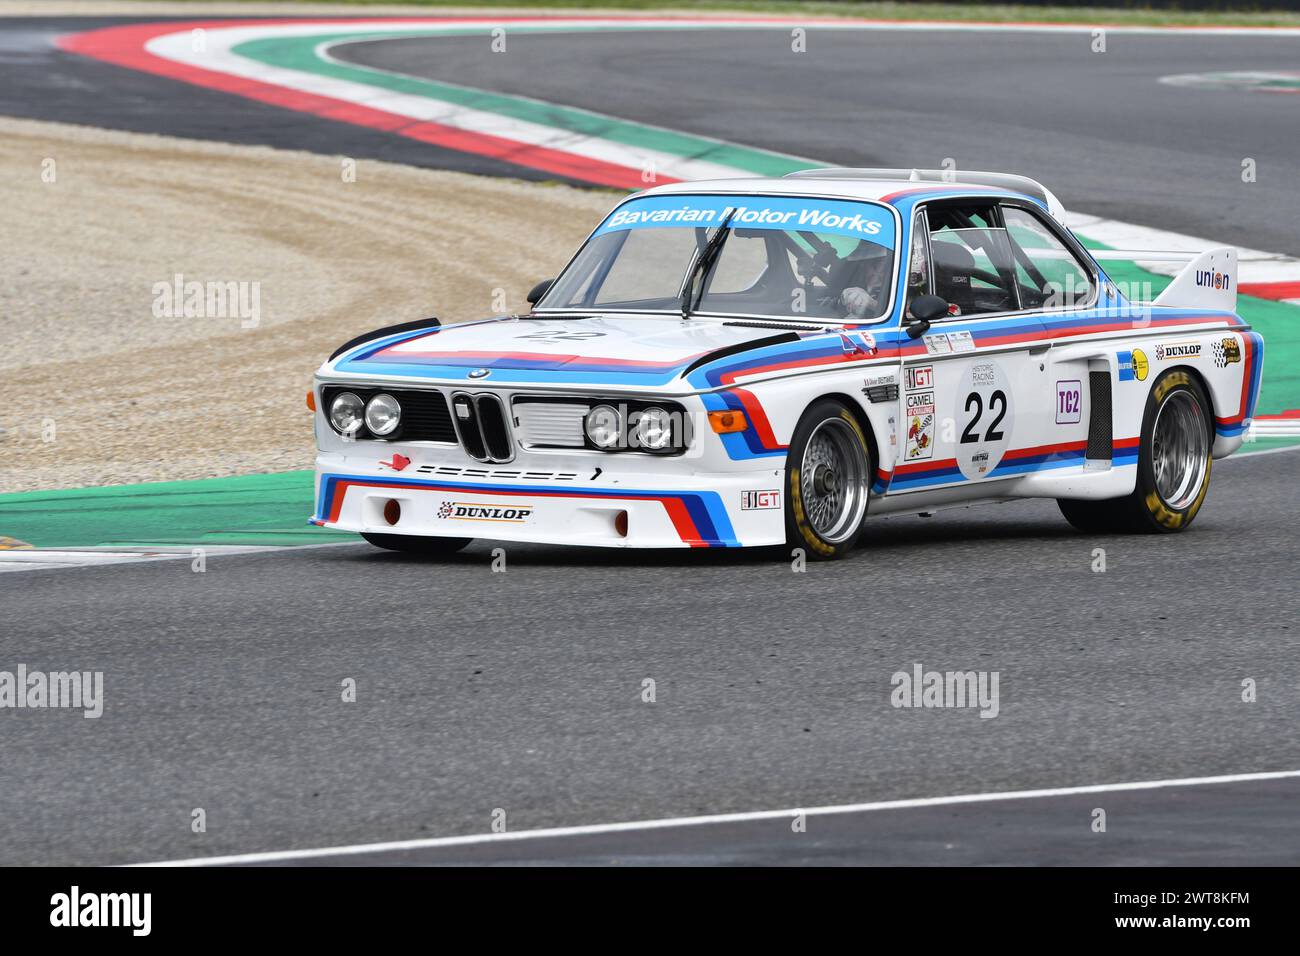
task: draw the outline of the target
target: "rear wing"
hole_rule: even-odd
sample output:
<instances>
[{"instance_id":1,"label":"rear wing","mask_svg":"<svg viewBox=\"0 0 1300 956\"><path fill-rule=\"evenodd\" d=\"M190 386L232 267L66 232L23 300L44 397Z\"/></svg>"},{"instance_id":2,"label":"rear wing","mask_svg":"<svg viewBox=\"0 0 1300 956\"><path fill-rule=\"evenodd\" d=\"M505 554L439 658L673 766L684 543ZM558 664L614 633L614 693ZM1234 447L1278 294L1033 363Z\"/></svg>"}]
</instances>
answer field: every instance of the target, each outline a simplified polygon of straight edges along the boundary
<instances>
[{"instance_id":1,"label":"rear wing","mask_svg":"<svg viewBox=\"0 0 1300 956\"><path fill-rule=\"evenodd\" d=\"M1119 260L1154 263L1183 261L1187 263L1174 277L1171 283L1152 301L1151 305L1198 309L1208 309L1235 312L1237 303L1238 253L1234 247L1217 247L1199 253L1184 251L1088 250L1096 260Z\"/></svg>"},{"instance_id":2,"label":"rear wing","mask_svg":"<svg viewBox=\"0 0 1300 956\"><path fill-rule=\"evenodd\" d=\"M1043 185L1031 178L1007 173L949 169L885 168L863 168L831 167L799 170L787 174L782 178L799 179L855 179L880 181L923 182L997 187L1030 196L1044 203L1052 217L1065 225L1065 209L1057 197Z\"/></svg>"}]
</instances>

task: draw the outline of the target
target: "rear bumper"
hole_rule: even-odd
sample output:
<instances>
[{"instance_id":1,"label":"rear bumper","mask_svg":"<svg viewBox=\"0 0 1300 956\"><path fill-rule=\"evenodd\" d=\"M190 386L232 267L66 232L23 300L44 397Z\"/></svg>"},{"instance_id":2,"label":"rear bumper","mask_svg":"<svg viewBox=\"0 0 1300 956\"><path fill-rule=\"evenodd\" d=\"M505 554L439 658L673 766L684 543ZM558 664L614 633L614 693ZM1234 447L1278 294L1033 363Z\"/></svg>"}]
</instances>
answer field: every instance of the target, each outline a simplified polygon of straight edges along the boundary
<instances>
[{"instance_id":1,"label":"rear bumper","mask_svg":"<svg viewBox=\"0 0 1300 956\"><path fill-rule=\"evenodd\" d=\"M426 536L459 537L565 545L637 548L724 547L774 545L785 541L784 517L780 499L745 494L782 488L783 473L776 471L699 475L605 473L595 480L517 482L431 478L388 471L366 473L323 456L317 463L315 512L311 524L348 531ZM388 502L396 500L401 512L395 524L388 520L394 513ZM758 501L767 507L751 507Z\"/></svg>"}]
</instances>

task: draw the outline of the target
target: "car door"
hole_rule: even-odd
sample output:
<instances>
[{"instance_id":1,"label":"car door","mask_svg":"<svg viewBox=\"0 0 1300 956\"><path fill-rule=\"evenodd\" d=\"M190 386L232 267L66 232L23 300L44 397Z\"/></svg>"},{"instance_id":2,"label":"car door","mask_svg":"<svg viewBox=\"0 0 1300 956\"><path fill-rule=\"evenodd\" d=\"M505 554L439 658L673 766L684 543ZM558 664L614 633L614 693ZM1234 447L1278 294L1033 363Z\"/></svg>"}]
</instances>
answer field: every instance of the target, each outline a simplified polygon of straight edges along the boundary
<instances>
[{"instance_id":1,"label":"car door","mask_svg":"<svg viewBox=\"0 0 1300 956\"><path fill-rule=\"evenodd\" d=\"M1052 332L1078 326L1081 316L1095 308L1099 292L1097 277L1076 251L1077 243L1035 205L1027 201L1002 201L999 211L1008 237L1021 307L1037 315L1050 336ZM1045 412L1039 424L1038 454L1022 462L1022 471L1038 471L1083 465L1087 455L1092 395L1089 376L1099 365L1092 357L1054 347L1043 365L1042 383L1047 390L1038 400Z\"/></svg>"},{"instance_id":2,"label":"car door","mask_svg":"<svg viewBox=\"0 0 1300 956\"><path fill-rule=\"evenodd\" d=\"M997 201L984 198L926 202L922 208L926 280L913 283L909 273L909 301L931 291L949 303L949 314L904 347L902 403L903 439L890 494L903 494L952 487L971 487L971 498L992 493L977 486L1021 473L1044 437L1048 387L1041 358L1049 346L1041 318L1023 308L1010 245Z\"/></svg>"}]
</instances>

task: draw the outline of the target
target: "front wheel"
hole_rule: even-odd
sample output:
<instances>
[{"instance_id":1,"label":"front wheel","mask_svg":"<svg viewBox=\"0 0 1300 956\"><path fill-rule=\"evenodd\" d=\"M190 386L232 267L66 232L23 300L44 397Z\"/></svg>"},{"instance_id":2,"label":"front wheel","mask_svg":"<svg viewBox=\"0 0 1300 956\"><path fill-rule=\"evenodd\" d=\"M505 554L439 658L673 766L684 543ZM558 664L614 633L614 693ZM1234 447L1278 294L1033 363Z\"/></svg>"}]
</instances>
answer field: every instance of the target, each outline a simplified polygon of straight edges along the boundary
<instances>
[{"instance_id":1,"label":"front wheel","mask_svg":"<svg viewBox=\"0 0 1300 956\"><path fill-rule=\"evenodd\" d=\"M411 554L430 556L443 556L457 553L471 543L472 539L451 537L403 535L383 533L364 533L360 535L369 543L379 548Z\"/></svg>"},{"instance_id":2,"label":"front wheel","mask_svg":"<svg viewBox=\"0 0 1300 956\"><path fill-rule=\"evenodd\" d=\"M871 469L871 457L867 441L853 413L840 402L828 399L816 402L804 415L796 427L788 452L786 510L787 540L790 546L805 548L808 556L818 559L838 559L848 554L861 534L868 503Z\"/></svg>"},{"instance_id":3,"label":"front wheel","mask_svg":"<svg viewBox=\"0 0 1300 956\"><path fill-rule=\"evenodd\" d=\"M1122 498L1106 500L1063 500L1057 501L1065 518L1078 529L1092 533L1168 533L1186 530L1201 508L1209 486L1212 463L1213 429L1209 402L1200 384L1187 372L1178 368L1165 373L1154 385L1147 400L1140 442L1137 479L1134 492Z\"/></svg>"}]
</instances>

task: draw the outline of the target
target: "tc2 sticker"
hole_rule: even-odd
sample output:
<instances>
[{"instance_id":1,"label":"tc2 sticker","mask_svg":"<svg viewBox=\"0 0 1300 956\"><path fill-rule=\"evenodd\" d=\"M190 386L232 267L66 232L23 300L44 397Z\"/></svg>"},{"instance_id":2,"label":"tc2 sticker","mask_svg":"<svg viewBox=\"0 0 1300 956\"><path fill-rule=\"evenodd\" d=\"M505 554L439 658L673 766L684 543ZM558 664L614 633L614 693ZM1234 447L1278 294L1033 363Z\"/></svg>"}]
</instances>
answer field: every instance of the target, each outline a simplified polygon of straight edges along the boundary
<instances>
[{"instance_id":1,"label":"tc2 sticker","mask_svg":"<svg viewBox=\"0 0 1300 956\"><path fill-rule=\"evenodd\" d=\"M1082 389L1080 380L1065 380L1056 382L1056 405L1055 420L1056 424L1075 424L1081 422Z\"/></svg>"}]
</instances>

